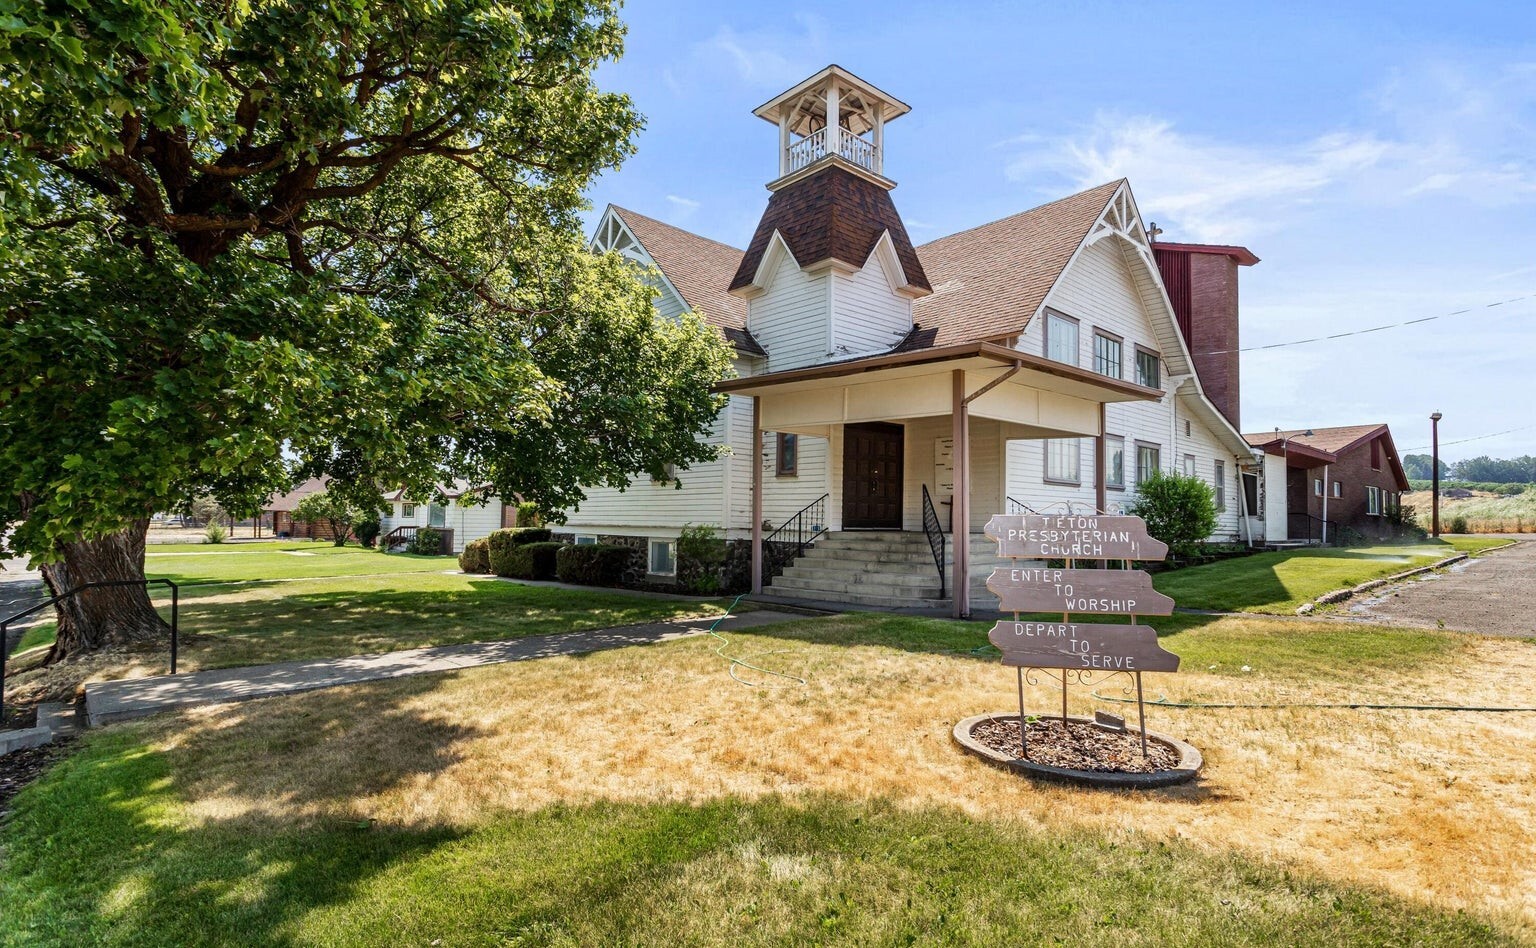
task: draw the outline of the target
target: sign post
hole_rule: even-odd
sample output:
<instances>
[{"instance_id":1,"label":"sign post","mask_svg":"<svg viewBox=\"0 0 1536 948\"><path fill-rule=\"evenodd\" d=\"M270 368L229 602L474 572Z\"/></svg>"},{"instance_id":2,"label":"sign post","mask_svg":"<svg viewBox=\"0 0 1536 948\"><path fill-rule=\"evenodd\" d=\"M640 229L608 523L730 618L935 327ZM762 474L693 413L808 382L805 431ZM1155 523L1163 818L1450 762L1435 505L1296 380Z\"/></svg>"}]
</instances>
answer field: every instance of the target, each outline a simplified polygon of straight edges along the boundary
<instances>
[{"instance_id":1,"label":"sign post","mask_svg":"<svg viewBox=\"0 0 1536 948\"><path fill-rule=\"evenodd\" d=\"M1084 684L1093 673L1126 674L1135 680L1142 753L1147 753L1142 671L1176 672L1180 658L1160 647L1154 628L1136 623L1139 615L1172 615L1174 600L1154 590L1148 573L1130 568L1131 561L1160 561L1167 555L1167 546L1149 535L1143 520L1132 516L1002 514L993 516L985 528L986 535L998 542L1000 556L1014 560L1013 566L997 568L987 582L988 589L999 597L1001 611L1014 612L1014 619L997 622L988 639L1002 651L1002 664L1017 668L1020 711L1021 757L1028 757L1023 686L1026 669L1052 669L1061 671L1063 729L1067 727L1067 689L1071 675ZM1073 623L1072 615L1126 615L1130 624ZM1023 621L1020 613L1060 613L1061 621ZM1018 562L1063 559L1063 567ZM1077 568L1079 560L1100 561L1101 568ZM1106 568L1113 561L1120 561L1121 569Z\"/></svg>"}]
</instances>

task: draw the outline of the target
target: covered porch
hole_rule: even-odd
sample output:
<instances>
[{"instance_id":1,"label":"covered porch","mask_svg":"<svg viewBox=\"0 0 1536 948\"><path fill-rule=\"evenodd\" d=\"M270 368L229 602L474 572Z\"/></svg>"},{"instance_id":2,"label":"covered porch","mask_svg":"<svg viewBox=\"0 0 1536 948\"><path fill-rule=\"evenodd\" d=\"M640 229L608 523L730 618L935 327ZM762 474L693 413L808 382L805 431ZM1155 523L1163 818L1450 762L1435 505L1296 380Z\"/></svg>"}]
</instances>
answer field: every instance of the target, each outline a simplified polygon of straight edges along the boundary
<instances>
[{"instance_id":1,"label":"covered porch","mask_svg":"<svg viewBox=\"0 0 1536 948\"><path fill-rule=\"evenodd\" d=\"M1163 392L991 343L969 343L823 364L722 382L719 391L753 398L753 443L761 444L765 431L827 438L829 473L820 527L828 532L887 531L945 535L952 579L948 585L954 616L970 614L971 539L994 513L1005 512L1006 443L1016 439L1102 438L1105 403L1161 399ZM763 593L764 487L761 463L752 465L753 593ZM1096 506L1104 508L1102 471L1095 471ZM1101 440L1093 455L1101 465L1104 454Z\"/></svg>"}]
</instances>

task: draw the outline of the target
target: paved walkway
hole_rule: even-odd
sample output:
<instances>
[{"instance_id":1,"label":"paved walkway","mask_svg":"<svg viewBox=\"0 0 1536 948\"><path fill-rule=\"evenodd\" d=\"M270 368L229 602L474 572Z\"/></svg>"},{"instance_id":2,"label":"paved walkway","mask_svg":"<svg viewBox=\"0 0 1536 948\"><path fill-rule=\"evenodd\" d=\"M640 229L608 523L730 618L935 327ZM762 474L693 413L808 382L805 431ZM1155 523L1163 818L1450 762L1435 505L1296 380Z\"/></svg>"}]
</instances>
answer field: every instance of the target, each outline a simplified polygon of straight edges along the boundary
<instances>
[{"instance_id":1,"label":"paved walkway","mask_svg":"<svg viewBox=\"0 0 1536 948\"><path fill-rule=\"evenodd\" d=\"M1348 609L1351 618L1422 627L1455 629L1497 636L1536 637L1536 536L1526 535L1514 546L1467 559L1443 571L1382 589L1376 594L1357 599Z\"/></svg>"},{"instance_id":2,"label":"paved walkway","mask_svg":"<svg viewBox=\"0 0 1536 948\"><path fill-rule=\"evenodd\" d=\"M142 717L170 710L283 695L330 687L509 662L523 661L662 642L702 634L715 620L711 617L536 636L518 639L424 648L343 658L304 661L86 684L85 707L89 726ZM757 610L729 616L719 626L720 631L740 631L804 617L770 610Z\"/></svg>"}]
</instances>

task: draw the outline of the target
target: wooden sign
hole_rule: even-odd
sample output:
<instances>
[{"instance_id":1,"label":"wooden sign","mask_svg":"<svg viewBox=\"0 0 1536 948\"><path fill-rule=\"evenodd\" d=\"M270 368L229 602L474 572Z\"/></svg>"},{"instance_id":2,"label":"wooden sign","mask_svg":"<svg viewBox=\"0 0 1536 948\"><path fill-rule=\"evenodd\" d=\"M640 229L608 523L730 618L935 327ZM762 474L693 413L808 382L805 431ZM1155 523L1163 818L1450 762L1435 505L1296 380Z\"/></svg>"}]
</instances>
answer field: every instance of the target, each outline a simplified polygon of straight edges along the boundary
<instances>
[{"instance_id":1,"label":"wooden sign","mask_svg":"<svg viewBox=\"0 0 1536 948\"><path fill-rule=\"evenodd\" d=\"M1163 560L1167 554L1167 545L1147 534L1144 521L1140 517L1113 515L999 515L992 516L985 528L986 536L998 541L1000 557L1043 559Z\"/></svg>"},{"instance_id":2,"label":"wooden sign","mask_svg":"<svg viewBox=\"0 0 1536 948\"><path fill-rule=\"evenodd\" d=\"M996 623L988 640L1002 651L1002 663L1007 666L1064 669L1084 669L1138 673L1143 671L1172 672L1178 669L1180 658L1160 647L1154 628L1142 625L1107 625L1064 622L1005 621Z\"/></svg>"},{"instance_id":3,"label":"wooden sign","mask_svg":"<svg viewBox=\"0 0 1536 948\"><path fill-rule=\"evenodd\" d=\"M1138 570L1069 569L1017 566L996 568L987 582L987 588L1000 598L1000 611L1167 616L1172 614L1175 605L1171 598L1153 589L1150 575Z\"/></svg>"}]
</instances>

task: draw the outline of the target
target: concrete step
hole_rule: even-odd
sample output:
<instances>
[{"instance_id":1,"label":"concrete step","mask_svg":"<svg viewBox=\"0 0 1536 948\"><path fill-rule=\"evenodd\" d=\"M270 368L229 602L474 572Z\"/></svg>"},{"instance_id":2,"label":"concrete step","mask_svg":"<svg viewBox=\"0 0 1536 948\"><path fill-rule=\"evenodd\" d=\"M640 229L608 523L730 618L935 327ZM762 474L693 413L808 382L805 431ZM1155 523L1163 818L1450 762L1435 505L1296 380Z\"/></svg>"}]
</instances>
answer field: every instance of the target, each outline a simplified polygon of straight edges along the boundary
<instances>
[{"instance_id":1,"label":"concrete step","mask_svg":"<svg viewBox=\"0 0 1536 948\"><path fill-rule=\"evenodd\" d=\"M938 584L938 572L930 561L927 568L906 568L902 570L870 570L852 562L841 562L837 564L809 564L803 560L783 569L783 575L791 579L824 579L829 582L843 582L850 585L859 585L868 582L882 582L887 585L902 585L907 588Z\"/></svg>"},{"instance_id":2,"label":"concrete step","mask_svg":"<svg viewBox=\"0 0 1536 948\"><path fill-rule=\"evenodd\" d=\"M810 593L820 593L822 598L834 600L841 596L864 595L895 599L926 598L938 598L939 590L937 582L913 586L875 580L855 583L841 581L824 577L807 578L779 576L775 578L769 588L777 590L792 590L809 598L814 598Z\"/></svg>"},{"instance_id":3,"label":"concrete step","mask_svg":"<svg viewBox=\"0 0 1536 948\"><path fill-rule=\"evenodd\" d=\"M902 565L925 562L932 568L933 564L932 554L926 547L920 550L902 551L881 551L852 549L818 545L806 553L800 560L812 562L850 562L862 564L881 565L885 564Z\"/></svg>"}]
</instances>

